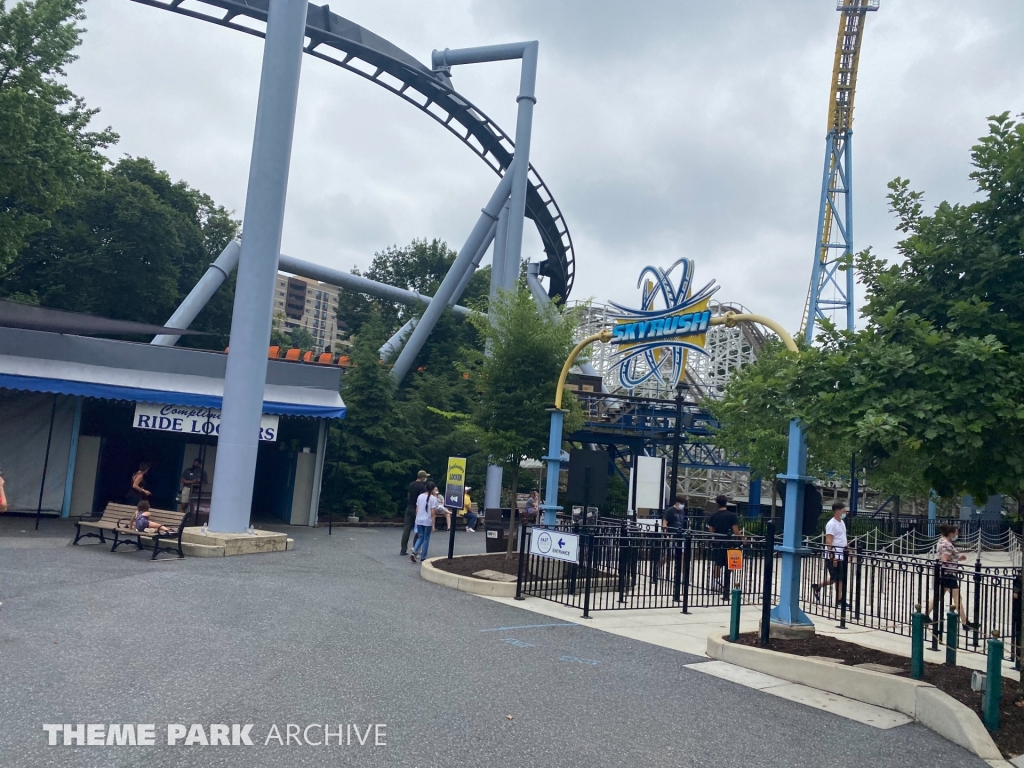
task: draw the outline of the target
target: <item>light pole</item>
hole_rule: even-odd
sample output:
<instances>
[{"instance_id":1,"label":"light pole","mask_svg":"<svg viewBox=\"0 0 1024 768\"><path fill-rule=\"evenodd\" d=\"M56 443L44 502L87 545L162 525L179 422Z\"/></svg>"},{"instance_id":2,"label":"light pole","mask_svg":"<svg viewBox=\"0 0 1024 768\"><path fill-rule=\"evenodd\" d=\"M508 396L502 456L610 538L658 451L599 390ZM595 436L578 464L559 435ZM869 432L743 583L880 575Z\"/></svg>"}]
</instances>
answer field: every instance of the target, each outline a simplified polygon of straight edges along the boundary
<instances>
[{"instance_id":1,"label":"light pole","mask_svg":"<svg viewBox=\"0 0 1024 768\"><path fill-rule=\"evenodd\" d=\"M677 490L680 446L683 428L683 409L689 387L688 383L684 381L679 381L676 386L676 395L675 399L676 407L674 440L672 462L670 493L669 503L674 503Z\"/></svg>"}]
</instances>

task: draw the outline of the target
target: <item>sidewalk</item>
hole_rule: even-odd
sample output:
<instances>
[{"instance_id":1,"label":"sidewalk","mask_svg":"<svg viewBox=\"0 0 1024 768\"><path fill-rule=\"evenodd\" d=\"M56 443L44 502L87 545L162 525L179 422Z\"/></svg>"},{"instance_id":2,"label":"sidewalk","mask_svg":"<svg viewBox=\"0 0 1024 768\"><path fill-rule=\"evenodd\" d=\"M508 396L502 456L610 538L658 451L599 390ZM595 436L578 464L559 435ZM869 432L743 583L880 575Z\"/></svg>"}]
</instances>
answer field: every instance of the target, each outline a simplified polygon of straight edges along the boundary
<instances>
[{"instance_id":1,"label":"sidewalk","mask_svg":"<svg viewBox=\"0 0 1024 768\"><path fill-rule=\"evenodd\" d=\"M485 597L492 600L539 614L690 654L704 656L708 636L714 633L721 637L729 631L729 606L692 608L689 614L682 614L678 608L591 612L591 619L582 619L580 610L530 596L519 602L511 598ZM840 630L836 621L810 616L818 633L909 658L910 654L910 638L852 625ZM985 671L987 661L983 653L967 653L961 649L957 655L958 666ZM753 632L759 629L760 609L752 606L744 606L741 615L741 632ZM937 652L930 651L930 644L926 643L925 658L927 662L942 663L945 659L944 646ZM1019 673L1013 670L1010 662L1003 661L1003 677L1019 681Z\"/></svg>"}]
</instances>

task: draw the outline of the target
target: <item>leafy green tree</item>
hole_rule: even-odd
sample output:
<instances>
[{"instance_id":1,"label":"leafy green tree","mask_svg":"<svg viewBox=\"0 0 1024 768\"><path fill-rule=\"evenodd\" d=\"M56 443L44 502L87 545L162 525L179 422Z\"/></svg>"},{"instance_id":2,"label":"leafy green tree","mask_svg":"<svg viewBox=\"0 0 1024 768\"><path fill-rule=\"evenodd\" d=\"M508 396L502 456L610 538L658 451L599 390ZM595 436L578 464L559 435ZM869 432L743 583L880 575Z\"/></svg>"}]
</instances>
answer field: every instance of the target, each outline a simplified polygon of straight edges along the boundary
<instances>
[{"instance_id":1,"label":"leafy green tree","mask_svg":"<svg viewBox=\"0 0 1024 768\"><path fill-rule=\"evenodd\" d=\"M73 198L80 187L97 179L106 161L98 151L118 140L112 130L92 131L86 129L97 110L90 110L61 80L84 31L78 24L84 17L80 0L39 0L18 3L9 8L5 0L0 0L0 169L0 268L1 275L31 235L47 228L54 213Z\"/></svg>"},{"instance_id":2,"label":"leafy green tree","mask_svg":"<svg viewBox=\"0 0 1024 768\"><path fill-rule=\"evenodd\" d=\"M317 341L305 327L299 326L288 333L289 342L292 347L297 347L303 352L311 350L317 345Z\"/></svg>"},{"instance_id":3,"label":"leafy green tree","mask_svg":"<svg viewBox=\"0 0 1024 768\"><path fill-rule=\"evenodd\" d=\"M411 454L404 423L395 405L392 380L386 367L379 360L377 350L384 338L379 320L373 319L364 327L352 350L352 366L343 379L342 392L347 408L346 416L339 427L332 427L328 454L330 458L324 481L324 499L327 507L357 514L378 514L389 518L397 513L403 481L408 482L408 475L415 471L415 459Z\"/></svg>"},{"instance_id":4,"label":"leafy green tree","mask_svg":"<svg viewBox=\"0 0 1024 768\"><path fill-rule=\"evenodd\" d=\"M945 497L968 491L981 498L993 493L1019 494L1024 484L1024 247L1024 126L1004 114L991 118L989 133L972 149L973 177L983 198L969 205L941 203L931 216L923 214L922 195L900 178L890 184L890 203L906 236L897 248L904 260L890 265L867 252L858 255L857 267L867 292L865 329L853 334L827 329L821 338L822 346L803 355L791 392L812 428L857 445L865 455L917 468L924 482Z\"/></svg>"},{"instance_id":5,"label":"leafy green tree","mask_svg":"<svg viewBox=\"0 0 1024 768\"><path fill-rule=\"evenodd\" d=\"M477 316L471 320L488 344L489 354L476 360L476 381L479 388L479 399L473 421L483 435L482 443L492 458L510 472L513 498L518 487L520 464L523 459L540 459L547 447L550 419L547 409L552 407L557 383L562 367L575 343L574 334L578 320L571 311L542 311L525 288L512 292L501 292L490 308L489 316ZM562 406L571 410L566 419L565 432L570 433L582 425L581 411L575 399L566 391ZM513 522L509 543L510 555L515 541L515 527Z\"/></svg>"},{"instance_id":6,"label":"leafy green tree","mask_svg":"<svg viewBox=\"0 0 1024 768\"><path fill-rule=\"evenodd\" d=\"M115 318L163 324L237 231L238 223L208 197L182 182L174 182L147 159L125 158L109 171L100 173L94 184L80 188L71 203L55 212L51 227L34 235L4 276L0 288L2 294L32 296L44 306ZM190 337L188 343L223 349L229 334L234 282L233 277L218 291L193 323L193 328L218 333L216 337Z\"/></svg>"}]
</instances>

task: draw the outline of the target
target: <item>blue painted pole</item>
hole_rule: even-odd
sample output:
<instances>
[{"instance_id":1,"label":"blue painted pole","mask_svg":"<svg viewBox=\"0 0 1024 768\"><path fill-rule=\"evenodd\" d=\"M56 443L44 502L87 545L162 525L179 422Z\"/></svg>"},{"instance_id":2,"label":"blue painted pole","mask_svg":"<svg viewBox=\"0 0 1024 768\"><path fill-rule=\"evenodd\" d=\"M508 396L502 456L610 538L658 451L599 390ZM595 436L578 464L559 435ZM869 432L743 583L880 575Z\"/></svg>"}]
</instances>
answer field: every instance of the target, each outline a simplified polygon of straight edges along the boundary
<instances>
[{"instance_id":1,"label":"blue painted pole","mask_svg":"<svg viewBox=\"0 0 1024 768\"><path fill-rule=\"evenodd\" d=\"M797 421L790 421L787 473L778 477L786 481L786 493L784 519L783 544L776 549L781 553L781 568L779 588L779 604L771 611L772 623L784 627L805 627L813 629L813 624L800 607L801 557L807 552L802 546L802 517L805 482L810 478L805 477L807 461L806 439L803 430Z\"/></svg>"},{"instance_id":2,"label":"blue painted pole","mask_svg":"<svg viewBox=\"0 0 1024 768\"><path fill-rule=\"evenodd\" d=\"M541 507L544 513L543 524L547 526L554 526L557 522L557 513L561 508L558 504L558 493L561 456L562 433L565 410L552 408L548 410L551 415L549 438L548 455L543 457L546 462L546 476L545 499Z\"/></svg>"},{"instance_id":3,"label":"blue painted pole","mask_svg":"<svg viewBox=\"0 0 1024 768\"><path fill-rule=\"evenodd\" d=\"M69 452L68 464L64 495L61 512L61 518L67 518L70 514L70 510L78 445L80 433L83 399L82 395L75 398L75 408Z\"/></svg>"},{"instance_id":4,"label":"blue painted pole","mask_svg":"<svg viewBox=\"0 0 1024 768\"><path fill-rule=\"evenodd\" d=\"M749 481L748 500L748 506L747 517L761 516L761 487L762 483L761 478L750 477Z\"/></svg>"},{"instance_id":5,"label":"blue painted pole","mask_svg":"<svg viewBox=\"0 0 1024 768\"><path fill-rule=\"evenodd\" d=\"M934 490L930 490L929 495L927 515L928 521L928 537L935 537L936 521L937 514L936 495Z\"/></svg>"}]
</instances>

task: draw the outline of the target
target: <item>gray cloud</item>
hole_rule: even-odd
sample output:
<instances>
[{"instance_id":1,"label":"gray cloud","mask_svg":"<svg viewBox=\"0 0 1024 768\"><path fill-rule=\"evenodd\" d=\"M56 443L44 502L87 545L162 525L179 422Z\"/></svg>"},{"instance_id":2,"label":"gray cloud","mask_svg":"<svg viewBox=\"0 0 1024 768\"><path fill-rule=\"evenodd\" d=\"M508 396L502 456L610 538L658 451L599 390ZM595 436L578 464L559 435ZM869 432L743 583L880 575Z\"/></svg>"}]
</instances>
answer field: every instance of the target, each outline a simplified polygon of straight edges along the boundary
<instances>
[{"instance_id":1,"label":"gray cloud","mask_svg":"<svg viewBox=\"0 0 1024 768\"><path fill-rule=\"evenodd\" d=\"M629 301L639 267L688 255L698 261L698 280L718 278L721 294L796 327L803 308L813 251L831 65L839 16L831 2L637 2L464 0L432 3L352 1L336 9L426 62L431 49L535 38L542 42L532 157L566 215L577 249L576 298ZM888 255L897 238L885 202L885 183L896 175L909 177L931 202L972 200L968 147L985 131L985 116L1006 110L1024 112L1024 6L1011 0L935 1L885 0L867 22L855 119L856 243ZM460 245L497 178L441 126L365 81L307 56L304 62L284 247L294 255L345 268L368 264L374 250L417 237L439 237ZM124 137L114 152L144 155L242 215L262 43L254 38L122 0L89 0L86 40L69 74L72 86ZM504 63L455 69L455 85L512 134L518 66ZM540 240L528 230L524 252L539 259Z\"/></svg>"}]
</instances>

